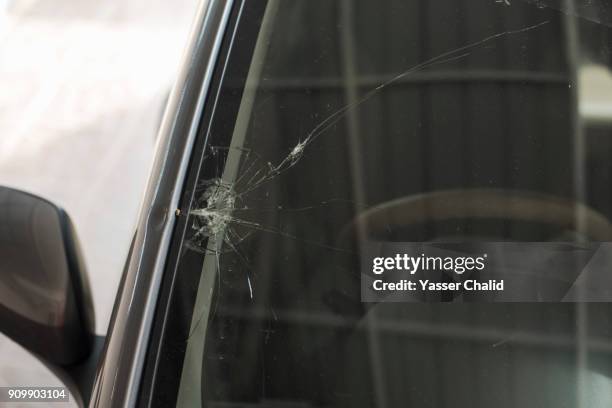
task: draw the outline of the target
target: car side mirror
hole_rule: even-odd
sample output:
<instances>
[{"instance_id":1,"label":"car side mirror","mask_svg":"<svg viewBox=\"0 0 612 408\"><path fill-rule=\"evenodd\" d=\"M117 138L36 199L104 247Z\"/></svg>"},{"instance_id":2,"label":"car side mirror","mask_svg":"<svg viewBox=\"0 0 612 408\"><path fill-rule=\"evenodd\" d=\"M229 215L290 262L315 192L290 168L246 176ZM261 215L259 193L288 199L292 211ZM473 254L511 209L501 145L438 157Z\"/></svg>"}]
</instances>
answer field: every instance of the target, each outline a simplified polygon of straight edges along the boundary
<instances>
[{"instance_id":1,"label":"car side mirror","mask_svg":"<svg viewBox=\"0 0 612 408\"><path fill-rule=\"evenodd\" d=\"M39 357L44 363L52 368L72 366L84 361L91 352L94 330L94 314L88 280L80 253L75 231L67 214L52 203L36 196L6 187L0 187L0 331Z\"/></svg>"}]
</instances>

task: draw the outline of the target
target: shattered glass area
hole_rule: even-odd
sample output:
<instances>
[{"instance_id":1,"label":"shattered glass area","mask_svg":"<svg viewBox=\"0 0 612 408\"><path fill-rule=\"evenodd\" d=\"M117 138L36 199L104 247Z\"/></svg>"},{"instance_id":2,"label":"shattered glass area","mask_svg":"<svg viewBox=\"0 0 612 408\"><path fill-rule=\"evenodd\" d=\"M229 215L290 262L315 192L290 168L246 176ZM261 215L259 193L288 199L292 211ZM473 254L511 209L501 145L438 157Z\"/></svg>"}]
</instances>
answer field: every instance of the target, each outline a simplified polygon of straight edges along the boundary
<instances>
[{"instance_id":1,"label":"shattered glass area","mask_svg":"<svg viewBox=\"0 0 612 408\"><path fill-rule=\"evenodd\" d=\"M224 236L227 228L234 220L232 216L235 208L236 200L236 195L231 184L225 183L220 179L215 179L205 183L206 189L199 201L203 204L203 208L197 208L191 211L191 215L195 216L195 222L193 227L196 231L193 239L190 243L194 249L202 248L206 245L205 241L210 238L216 240Z\"/></svg>"}]
</instances>

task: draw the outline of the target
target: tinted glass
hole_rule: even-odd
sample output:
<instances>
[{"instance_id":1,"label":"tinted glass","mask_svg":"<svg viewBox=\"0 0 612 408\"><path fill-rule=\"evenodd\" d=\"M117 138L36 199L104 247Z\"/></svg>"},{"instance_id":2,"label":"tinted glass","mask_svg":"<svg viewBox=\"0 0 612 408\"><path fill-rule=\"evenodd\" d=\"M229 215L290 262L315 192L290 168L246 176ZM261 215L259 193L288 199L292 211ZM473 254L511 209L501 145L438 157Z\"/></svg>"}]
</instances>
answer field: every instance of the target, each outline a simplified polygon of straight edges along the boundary
<instances>
[{"instance_id":1,"label":"tinted glass","mask_svg":"<svg viewBox=\"0 0 612 408\"><path fill-rule=\"evenodd\" d=\"M190 329L178 340L180 373L177 404L218 407L612 407L612 308L606 303L521 303L469 304L362 303L360 296L359 250L362 239L394 241L537 241L581 242L609 240L612 211L612 100L610 3L605 1L437 0L340 1L302 0L238 5L237 32L228 48L228 75L223 77L192 202L177 277L192 277L194 284L179 290L187 305L170 316ZM559 200L577 213L562 222L547 222L500 209L488 217L476 217L459 207L442 220L426 212L379 225L367 214L408 198L416 200L451 191L473 196L486 192L497 198L478 202L486 210L499 198L537 197L535 207ZM240 35L244 24L257 24L256 33ZM232 65L245 67L243 74L232 75ZM582 224L580 212L592 221Z\"/></svg>"}]
</instances>

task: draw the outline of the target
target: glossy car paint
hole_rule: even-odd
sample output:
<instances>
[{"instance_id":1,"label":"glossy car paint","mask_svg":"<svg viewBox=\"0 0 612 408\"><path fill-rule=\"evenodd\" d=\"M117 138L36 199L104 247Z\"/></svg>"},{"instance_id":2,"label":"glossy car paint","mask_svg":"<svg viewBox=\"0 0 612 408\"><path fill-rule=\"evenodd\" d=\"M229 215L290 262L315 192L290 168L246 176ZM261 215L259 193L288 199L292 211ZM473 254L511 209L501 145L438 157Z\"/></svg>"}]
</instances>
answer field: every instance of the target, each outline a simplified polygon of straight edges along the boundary
<instances>
[{"instance_id":1,"label":"glossy car paint","mask_svg":"<svg viewBox=\"0 0 612 408\"><path fill-rule=\"evenodd\" d=\"M0 236L0 252L2 280L0 287L0 313L1 331L41 357L46 363L61 366L66 366L81 362L91 351L94 326L94 317L89 285L71 221L65 212L47 200L8 187L0 187L0 223L3 227Z\"/></svg>"}]
</instances>

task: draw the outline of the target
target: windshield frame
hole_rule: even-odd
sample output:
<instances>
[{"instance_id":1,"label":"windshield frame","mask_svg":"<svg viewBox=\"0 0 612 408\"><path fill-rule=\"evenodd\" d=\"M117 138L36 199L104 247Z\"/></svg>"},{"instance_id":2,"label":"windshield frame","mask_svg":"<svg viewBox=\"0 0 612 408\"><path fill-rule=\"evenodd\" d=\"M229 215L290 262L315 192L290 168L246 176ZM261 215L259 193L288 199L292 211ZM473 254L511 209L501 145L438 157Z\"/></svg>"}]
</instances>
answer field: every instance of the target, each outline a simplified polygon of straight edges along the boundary
<instances>
[{"instance_id":1,"label":"windshield frame","mask_svg":"<svg viewBox=\"0 0 612 408\"><path fill-rule=\"evenodd\" d=\"M244 88L261 19L256 16L262 16L268 1L255 2L231 1L227 25L218 27L223 30L223 36L210 85L209 95L200 120L179 203L176 212L177 218L169 249L159 293L150 340L145 362L138 400L138 406L174 406L177 401L185 350L182 345L189 334L196 296L201 274L178 273L188 265L202 265L204 256L191 251L185 253L185 237L190 225L189 211L195 198L197 182L202 177L216 173L204 153L210 144L226 145L230 143L236 118L242 99L242 92L236 93L236 88Z\"/></svg>"}]
</instances>

